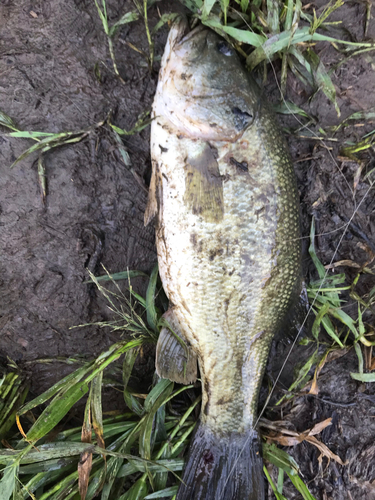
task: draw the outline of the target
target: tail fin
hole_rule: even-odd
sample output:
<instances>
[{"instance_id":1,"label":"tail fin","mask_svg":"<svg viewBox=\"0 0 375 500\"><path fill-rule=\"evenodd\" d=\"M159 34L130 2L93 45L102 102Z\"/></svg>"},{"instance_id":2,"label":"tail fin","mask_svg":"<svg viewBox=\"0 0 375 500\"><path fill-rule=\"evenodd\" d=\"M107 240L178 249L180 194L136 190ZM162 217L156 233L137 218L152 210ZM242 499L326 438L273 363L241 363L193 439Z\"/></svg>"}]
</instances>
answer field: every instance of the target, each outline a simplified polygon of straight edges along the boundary
<instances>
[{"instance_id":1,"label":"tail fin","mask_svg":"<svg viewBox=\"0 0 375 500\"><path fill-rule=\"evenodd\" d=\"M263 462L260 452L260 445L256 431L252 430L245 434L232 433L223 437L214 433L203 424L199 424L192 441L181 483L175 500L264 500Z\"/></svg>"}]
</instances>

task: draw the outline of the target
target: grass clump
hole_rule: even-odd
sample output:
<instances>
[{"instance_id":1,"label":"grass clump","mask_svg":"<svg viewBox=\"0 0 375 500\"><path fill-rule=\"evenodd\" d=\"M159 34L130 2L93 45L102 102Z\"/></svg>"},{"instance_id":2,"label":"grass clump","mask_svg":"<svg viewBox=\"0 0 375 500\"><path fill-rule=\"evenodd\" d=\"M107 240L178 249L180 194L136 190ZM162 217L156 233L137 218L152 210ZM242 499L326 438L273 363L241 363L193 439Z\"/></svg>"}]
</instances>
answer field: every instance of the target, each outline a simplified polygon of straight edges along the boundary
<instances>
[{"instance_id":1,"label":"grass clump","mask_svg":"<svg viewBox=\"0 0 375 500\"><path fill-rule=\"evenodd\" d=\"M18 410L17 419L19 433L11 435L6 447L0 449L0 488L2 500L17 499L86 499L117 500L171 498L175 496L178 486L177 474L183 470L184 461L180 455L187 445L196 423L201 395L190 386L177 386L168 380L155 377L150 391L144 395L129 385L134 364L146 343L155 343L161 324L162 310L155 304L161 293L156 266L151 274L145 299L138 295L131 286L129 276L144 276L144 273L130 271L112 276L108 274L98 278L91 275L92 280L108 300L110 309L116 318L113 322L99 324L129 333L133 338L115 343L94 360L83 363L79 368ZM105 385L105 373L123 355L121 391L129 412L105 417L102 402L102 392ZM298 491L303 492L306 498L313 499L300 477L298 465L288 454L271 443L264 443L263 453L267 461L289 476ZM62 423L75 404L84 398L86 399L82 426L59 430ZM130 296L125 295L117 284L117 279L128 279ZM40 406L44 407L36 419L32 412ZM111 290L102 286L103 281L112 281Z\"/></svg>"},{"instance_id":2,"label":"grass clump","mask_svg":"<svg viewBox=\"0 0 375 500\"><path fill-rule=\"evenodd\" d=\"M331 43L335 46L343 44L349 54L355 50L374 50L374 44L350 42L318 32L322 27L326 32L331 23L327 22L328 17L337 9L343 5L343 0L329 1L319 17L313 9L313 16L306 13L300 0L288 0L282 1L268 0L267 2L242 0L231 2L227 0L180 0L193 14L193 16L225 38L246 58L246 65L251 70L263 63L271 62L276 58L281 58L282 62L281 68L280 87L282 95L285 95L287 73L289 68L305 85L309 85L315 90L322 90L328 98L334 105L339 116L340 112L336 98L336 92L330 74L313 48L314 44L319 41Z\"/></svg>"}]
</instances>

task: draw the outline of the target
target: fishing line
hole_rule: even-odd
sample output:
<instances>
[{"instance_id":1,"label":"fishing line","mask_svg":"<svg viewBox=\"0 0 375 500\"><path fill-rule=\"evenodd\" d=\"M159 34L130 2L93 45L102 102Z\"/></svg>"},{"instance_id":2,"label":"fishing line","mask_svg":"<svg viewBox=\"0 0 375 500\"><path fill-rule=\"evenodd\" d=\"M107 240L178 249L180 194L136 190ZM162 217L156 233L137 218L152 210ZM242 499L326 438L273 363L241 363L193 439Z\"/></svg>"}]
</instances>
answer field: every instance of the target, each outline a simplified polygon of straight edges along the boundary
<instances>
[{"instance_id":1,"label":"fishing line","mask_svg":"<svg viewBox=\"0 0 375 500\"><path fill-rule=\"evenodd\" d=\"M324 282L328 275L331 267L343 240L355 215L373 187L375 182L371 182L369 187L363 196L358 205L356 203L355 194L350 185L332 154L329 147L325 143L315 132L301 122L297 116L289 106L282 93L280 85L277 78L276 72L271 60L264 50L269 63L270 63L281 98L290 113L299 124L307 130L324 146L337 169L344 179L353 197L354 209L353 213L348 222L339 228L320 235L327 235L344 229L340 238L321 283L312 302L306 315L291 346L276 378L265 403L253 427L253 431L258 424L270 400L283 371L302 331L317 299L320 291L323 287ZM233 465L224 484L222 492L220 495L219 500L222 498L226 486L230 478L233 473L240 458L246 447L250 443L251 435L246 440L238 456L235 460ZM240 12L236 11L242 19L251 32L254 32ZM303 239L310 238L310 236L298 238Z\"/></svg>"}]
</instances>

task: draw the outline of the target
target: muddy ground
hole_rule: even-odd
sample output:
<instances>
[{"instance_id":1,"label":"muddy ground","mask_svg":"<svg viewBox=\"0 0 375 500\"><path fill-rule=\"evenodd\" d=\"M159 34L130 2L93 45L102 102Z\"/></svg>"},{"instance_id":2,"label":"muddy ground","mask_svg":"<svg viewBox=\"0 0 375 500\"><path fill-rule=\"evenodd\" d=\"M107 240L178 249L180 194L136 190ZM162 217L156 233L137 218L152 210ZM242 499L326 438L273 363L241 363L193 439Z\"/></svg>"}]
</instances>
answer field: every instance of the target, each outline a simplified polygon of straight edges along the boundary
<instances>
[{"instance_id":1,"label":"muddy ground","mask_svg":"<svg viewBox=\"0 0 375 500\"><path fill-rule=\"evenodd\" d=\"M43 204L37 177L37 156L30 156L10 170L9 166L31 142L0 135L0 223L1 265L0 356L10 357L30 373L32 395L39 394L72 369L64 364L25 363L36 359L77 356L92 358L118 339L118 335L94 326L71 330L73 325L104 320L110 317L106 303L93 286L82 284L87 278L86 266L98 272L101 263L111 272L134 269L150 272L156 261L153 228L142 226L150 173L149 128L125 140L133 166L125 166L108 126L98 128L80 143L55 149L45 155L48 194ZM105 35L93 0L1 0L0 5L1 32L0 43L0 109L12 117L20 129L56 132L82 129L104 120L111 111L112 123L129 130L141 112L150 108L157 80L158 61L151 75L143 55L129 47L128 42L147 53L148 45L143 20L123 26L113 42L122 83L114 73ZM309 136L305 129L287 135L298 179L301 202L303 237L308 236L312 217L316 218L318 254L323 263L351 260L362 265L371 260L375 247L375 198L364 175L375 166L373 150L363 153L364 168L356 190L352 184L359 165L339 156L345 140L355 141L374 127L368 121L362 126L346 126L334 135L329 132L323 143ZM351 380L349 371L359 371L355 354L350 352L345 356L328 364L321 373L318 397L306 396L300 398L293 409L295 430L302 431L331 416L334 423L321 434L322 441L348 465L329 464L312 445L303 443L292 450L311 489L318 500L375 499L375 434L374 387ZM375 59L373 51L351 59L335 69L344 56L328 45L320 44L315 48L327 67L332 70L342 116L338 118L333 105L321 92L313 95L312 89L304 87L291 73L288 78L287 98L304 108L317 121L309 127L320 136L319 127L327 130L354 112L373 108L375 100ZM366 2L347 2L331 19L343 21L343 27L335 26L336 35L356 42L364 39ZM108 1L110 25L135 7L131 0ZM269 374L274 376L287 349L287 342L278 341L273 348ZM151 26L155 25L160 14L182 8L176 2L159 2L149 12ZM289 362L278 386L280 393L291 381L294 364L303 356L298 349ZM142 359L138 372L146 378L153 373L154 359L151 353ZM362 277L356 290L363 297L375 286L374 276ZM264 92L275 101L279 97L274 75L270 70ZM155 35L155 55L162 55L167 33L167 27ZM304 238L306 280L317 277L307 254L308 238ZM293 117L280 117L283 127L295 130L301 126ZM356 269L340 266L334 272L346 272L349 284L355 278ZM371 18L367 38L375 39L375 20ZM356 210L353 223L345 232L334 230L346 224ZM145 283L140 278L132 284L144 293ZM300 498L289 488L287 498ZM368 312L364 319L371 324L374 318ZM279 74L280 67L276 61L274 70ZM268 416L281 417L270 410Z\"/></svg>"}]
</instances>

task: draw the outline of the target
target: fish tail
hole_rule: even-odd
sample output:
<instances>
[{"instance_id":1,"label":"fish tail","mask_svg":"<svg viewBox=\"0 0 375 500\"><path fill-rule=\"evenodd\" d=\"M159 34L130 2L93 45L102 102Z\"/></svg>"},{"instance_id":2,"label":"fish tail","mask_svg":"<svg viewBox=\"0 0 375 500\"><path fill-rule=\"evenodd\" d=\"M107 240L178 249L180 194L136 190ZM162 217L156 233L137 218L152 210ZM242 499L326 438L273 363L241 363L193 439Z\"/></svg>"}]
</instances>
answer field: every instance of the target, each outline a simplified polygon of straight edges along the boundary
<instances>
[{"instance_id":1,"label":"fish tail","mask_svg":"<svg viewBox=\"0 0 375 500\"><path fill-rule=\"evenodd\" d=\"M257 432L253 430L243 433L232 433L223 436L215 433L206 426L200 423L193 437L182 478L182 482L178 490L176 500L264 500L263 462L260 452L260 444Z\"/></svg>"}]
</instances>

